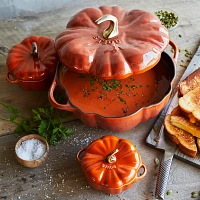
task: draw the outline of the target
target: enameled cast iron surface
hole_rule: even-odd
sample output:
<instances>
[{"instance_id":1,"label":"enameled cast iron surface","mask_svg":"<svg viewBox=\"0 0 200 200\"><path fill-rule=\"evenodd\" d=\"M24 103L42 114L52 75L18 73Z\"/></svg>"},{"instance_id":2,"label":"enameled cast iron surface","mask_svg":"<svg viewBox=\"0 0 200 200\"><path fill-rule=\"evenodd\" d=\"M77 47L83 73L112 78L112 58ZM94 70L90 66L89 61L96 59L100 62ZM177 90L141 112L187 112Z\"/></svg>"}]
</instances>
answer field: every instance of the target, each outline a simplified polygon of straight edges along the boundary
<instances>
[{"instance_id":1,"label":"enameled cast iron surface","mask_svg":"<svg viewBox=\"0 0 200 200\"><path fill-rule=\"evenodd\" d=\"M26 38L20 43L13 46L10 50L7 58L6 63L8 69L7 76L8 81L13 84L17 84L21 87L26 90L43 90L49 88L55 74L57 64L59 60L58 56L54 48L54 40L46 36L41 36L33 35Z\"/></svg>"},{"instance_id":2,"label":"enameled cast iron surface","mask_svg":"<svg viewBox=\"0 0 200 200\"><path fill-rule=\"evenodd\" d=\"M70 111L84 123L92 127L99 127L117 132L121 132L129 130L134 127L139 123L156 116L166 104L170 96L172 88L172 82L175 76L175 64L171 58L167 53L163 52L159 63L152 69L142 74L132 76L120 81L124 82L122 87L116 88L111 91L105 91L101 87L103 86L97 81L90 78L92 77L85 78L80 74L70 72L65 66L60 63L58 65L56 74L49 92L49 100L53 106L59 109ZM59 104L54 97L54 91L56 87L61 88L68 102L65 104ZM88 92L84 93L87 86Z\"/></svg>"},{"instance_id":3,"label":"enameled cast iron surface","mask_svg":"<svg viewBox=\"0 0 200 200\"><path fill-rule=\"evenodd\" d=\"M145 165L142 161L140 154L137 150L134 144L129 141L125 139L112 136L104 136L98 139L97 139L90 143L87 147L80 150L77 154L77 161L81 164L83 172L88 182L92 187L110 194L118 194L125 190L129 189L134 183L144 178L147 172L147 169ZM143 168L143 173L139 170Z\"/></svg>"},{"instance_id":4,"label":"enameled cast iron surface","mask_svg":"<svg viewBox=\"0 0 200 200\"><path fill-rule=\"evenodd\" d=\"M72 71L79 73L84 73L107 79L123 79L128 77L133 74L137 74L145 72L155 66L159 61L161 57L161 53L165 50L169 42L169 35L168 31L161 23L157 16L150 12L142 10L126 10L118 6L102 6L98 8L87 8L80 11L71 18L67 24L66 30L57 35L55 42L55 49L59 56L61 62ZM114 36L110 37L112 33L116 33ZM111 33L107 38L106 33Z\"/></svg>"}]
</instances>

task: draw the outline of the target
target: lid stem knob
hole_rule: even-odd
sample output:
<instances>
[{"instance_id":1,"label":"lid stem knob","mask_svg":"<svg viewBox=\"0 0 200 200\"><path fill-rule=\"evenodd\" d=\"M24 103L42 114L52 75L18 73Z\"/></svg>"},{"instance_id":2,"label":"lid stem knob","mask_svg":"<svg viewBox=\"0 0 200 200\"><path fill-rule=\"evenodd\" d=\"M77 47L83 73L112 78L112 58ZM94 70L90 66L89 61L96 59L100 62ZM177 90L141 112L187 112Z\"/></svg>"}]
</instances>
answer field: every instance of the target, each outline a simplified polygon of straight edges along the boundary
<instances>
[{"instance_id":1,"label":"lid stem knob","mask_svg":"<svg viewBox=\"0 0 200 200\"><path fill-rule=\"evenodd\" d=\"M115 150L111 152L107 155L105 161L106 159L106 163L107 162L110 164L114 162L116 162L116 158L115 154L120 150L116 149Z\"/></svg>"},{"instance_id":2,"label":"lid stem knob","mask_svg":"<svg viewBox=\"0 0 200 200\"><path fill-rule=\"evenodd\" d=\"M101 23L109 20L110 22L110 23L109 27L105 29L103 33L103 37L106 39L112 38L118 35L118 21L116 17L112 15L108 14L104 15L95 21L98 25L99 24Z\"/></svg>"},{"instance_id":3,"label":"lid stem knob","mask_svg":"<svg viewBox=\"0 0 200 200\"><path fill-rule=\"evenodd\" d=\"M32 42L32 50L31 55L34 59L38 59L39 57L39 55L37 46L36 42Z\"/></svg>"}]
</instances>

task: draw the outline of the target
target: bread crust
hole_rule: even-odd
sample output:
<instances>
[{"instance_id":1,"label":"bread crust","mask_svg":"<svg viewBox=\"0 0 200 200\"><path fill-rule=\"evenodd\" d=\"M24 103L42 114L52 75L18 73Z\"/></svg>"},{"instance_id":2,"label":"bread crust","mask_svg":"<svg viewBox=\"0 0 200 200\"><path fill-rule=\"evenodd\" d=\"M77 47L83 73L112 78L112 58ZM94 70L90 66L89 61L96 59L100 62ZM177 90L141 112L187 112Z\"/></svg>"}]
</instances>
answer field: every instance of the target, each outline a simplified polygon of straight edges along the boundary
<instances>
[{"instance_id":1,"label":"bread crust","mask_svg":"<svg viewBox=\"0 0 200 200\"><path fill-rule=\"evenodd\" d=\"M166 115L165 119L164 120L165 132L168 137L179 146L179 149L185 154L191 157L195 158L197 153L197 149L194 136L187 132L171 124L171 119L172 115Z\"/></svg>"},{"instance_id":2,"label":"bread crust","mask_svg":"<svg viewBox=\"0 0 200 200\"><path fill-rule=\"evenodd\" d=\"M200 68L196 70L192 73L178 85L178 95L181 96L185 95L186 94L190 91L195 89L196 87L200 86Z\"/></svg>"},{"instance_id":3,"label":"bread crust","mask_svg":"<svg viewBox=\"0 0 200 200\"><path fill-rule=\"evenodd\" d=\"M194 120L192 121L195 121L195 119L199 121L200 119L200 85L193 90L190 91L178 100L178 104L183 111L189 114L190 118Z\"/></svg>"}]
</instances>

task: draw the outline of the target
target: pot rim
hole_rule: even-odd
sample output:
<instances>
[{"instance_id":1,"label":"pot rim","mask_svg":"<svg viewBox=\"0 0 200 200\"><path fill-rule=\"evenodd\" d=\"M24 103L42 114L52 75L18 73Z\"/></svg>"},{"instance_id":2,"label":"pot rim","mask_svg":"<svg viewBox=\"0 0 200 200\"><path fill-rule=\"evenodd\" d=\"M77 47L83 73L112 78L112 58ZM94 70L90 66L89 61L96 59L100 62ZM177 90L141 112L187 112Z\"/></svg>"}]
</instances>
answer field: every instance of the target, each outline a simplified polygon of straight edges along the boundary
<instances>
[{"instance_id":1,"label":"pot rim","mask_svg":"<svg viewBox=\"0 0 200 200\"><path fill-rule=\"evenodd\" d=\"M176 64L170 56L166 52L162 52L160 62L163 56L168 58L168 60L169 58L171 63L170 65L174 66L172 67L173 73L172 77L170 77L171 79L170 83L170 87L168 91L159 102L153 104L148 106L142 107L135 112L132 113L128 115L122 116L104 116L95 112L86 112L82 110L82 109L75 105L70 101L70 96L68 94L68 90L62 84L59 77L59 73L61 66L62 68L62 64L63 63L59 62L58 63L55 76L57 82L59 87L63 90L67 99L69 103L74 109L74 110L78 110L82 113L88 115L96 115L101 117L102 118L114 118L112 119L121 118L125 118L130 117L134 115L135 115L143 110L149 109L153 107L155 107L162 103L170 95L172 91L172 84L176 75L175 64L176 66Z\"/></svg>"}]
</instances>

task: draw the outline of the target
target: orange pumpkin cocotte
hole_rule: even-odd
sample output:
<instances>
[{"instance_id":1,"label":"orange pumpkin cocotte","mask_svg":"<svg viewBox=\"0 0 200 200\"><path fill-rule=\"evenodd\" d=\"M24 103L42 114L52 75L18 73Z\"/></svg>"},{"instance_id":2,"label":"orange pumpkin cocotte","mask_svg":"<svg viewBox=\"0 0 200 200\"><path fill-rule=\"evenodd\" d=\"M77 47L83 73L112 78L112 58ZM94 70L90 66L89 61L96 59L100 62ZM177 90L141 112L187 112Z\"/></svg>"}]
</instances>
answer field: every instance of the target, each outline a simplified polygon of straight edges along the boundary
<instances>
[{"instance_id":1,"label":"orange pumpkin cocotte","mask_svg":"<svg viewBox=\"0 0 200 200\"><path fill-rule=\"evenodd\" d=\"M141 10L134 10L128 11L116 6L111 7L107 6L102 6L98 8L86 8L78 13L68 22L66 30L58 35L55 40L55 48L59 55L61 62L71 70L80 73L86 73L106 79L122 79L134 74L142 73L154 67L159 61L162 53L169 43L169 37L168 30L163 26L158 18L152 13Z\"/></svg>"},{"instance_id":2,"label":"orange pumpkin cocotte","mask_svg":"<svg viewBox=\"0 0 200 200\"><path fill-rule=\"evenodd\" d=\"M8 68L7 79L10 82L14 84L19 84L23 89L28 90L43 90L49 87L53 79L59 59L54 47L54 40L46 36L38 36L34 35L24 39L21 43L14 45L10 50L6 62Z\"/></svg>"},{"instance_id":3,"label":"orange pumpkin cocotte","mask_svg":"<svg viewBox=\"0 0 200 200\"><path fill-rule=\"evenodd\" d=\"M97 190L101 190L109 194L118 194L127 189L131 187L136 181L140 180L145 177L147 171L146 167L142 161L141 157L136 148L131 142L125 139L118 138L114 136L104 136L94 141L88 145L88 147L81 149L77 154L77 158L78 162L80 162L82 166L82 170L89 184ZM141 168L143 168L143 173L141 174L138 173ZM80 155L84 153L83 157Z\"/></svg>"}]
</instances>

